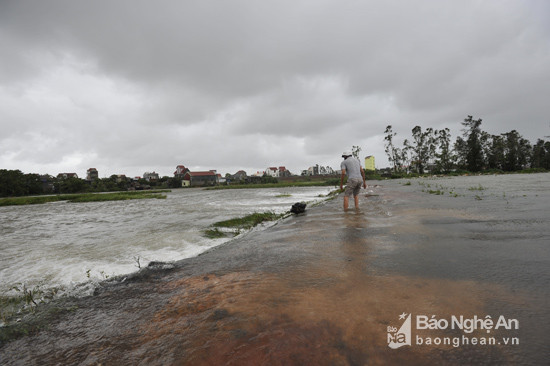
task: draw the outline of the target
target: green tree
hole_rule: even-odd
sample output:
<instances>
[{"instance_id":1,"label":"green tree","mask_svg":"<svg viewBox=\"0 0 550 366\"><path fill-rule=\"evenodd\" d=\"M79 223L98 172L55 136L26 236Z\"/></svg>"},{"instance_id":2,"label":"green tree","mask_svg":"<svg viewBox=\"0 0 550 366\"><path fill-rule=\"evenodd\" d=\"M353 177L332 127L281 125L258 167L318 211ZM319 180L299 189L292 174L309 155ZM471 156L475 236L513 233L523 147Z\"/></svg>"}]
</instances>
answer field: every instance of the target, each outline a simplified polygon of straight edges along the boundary
<instances>
[{"instance_id":1,"label":"green tree","mask_svg":"<svg viewBox=\"0 0 550 366\"><path fill-rule=\"evenodd\" d=\"M26 195L35 195L43 193L42 184L40 177L38 174L24 174L23 179L24 190Z\"/></svg>"},{"instance_id":2,"label":"green tree","mask_svg":"<svg viewBox=\"0 0 550 366\"><path fill-rule=\"evenodd\" d=\"M105 188L104 180L102 179L94 179L93 181L89 182L90 186L90 190L94 192L103 192L107 191L106 186Z\"/></svg>"},{"instance_id":3,"label":"green tree","mask_svg":"<svg viewBox=\"0 0 550 366\"><path fill-rule=\"evenodd\" d=\"M170 178L168 182L168 187L173 188L180 188L182 187L182 183L183 179L173 177L175 178Z\"/></svg>"},{"instance_id":4,"label":"green tree","mask_svg":"<svg viewBox=\"0 0 550 366\"><path fill-rule=\"evenodd\" d=\"M456 160L456 166L461 169L466 169L467 167L467 143L462 137L458 136L457 137L453 147L454 151L454 155Z\"/></svg>"},{"instance_id":5,"label":"green tree","mask_svg":"<svg viewBox=\"0 0 550 366\"><path fill-rule=\"evenodd\" d=\"M24 194L24 189L22 184L23 174L20 170L8 170L2 169L0 172L0 195L4 197L16 196L20 196Z\"/></svg>"},{"instance_id":6,"label":"green tree","mask_svg":"<svg viewBox=\"0 0 550 366\"><path fill-rule=\"evenodd\" d=\"M453 162L454 158L452 152L450 144L450 137L451 139L450 130L447 128L440 130L436 130L434 134L435 142L437 148L437 152L435 153L437 169L441 172L445 172L446 173L450 172L453 167Z\"/></svg>"},{"instance_id":7,"label":"green tree","mask_svg":"<svg viewBox=\"0 0 550 366\"><path fill-rule=\"evenodd\" d=\"M130 186L130 180L126 177L121 177L115 176L115 180L119 191L120 190L123 191L128 189ZM162 180L165 185L169 178L167 177L163 177Z\"/></svg>"},{"instance_id":8,"label":"green tree","mask_svg":"<svg viewBox=\"0 0 550 366\"><path fill-rule=\"evenodd\" d=\"M519 140L519 144L518 148L519 152L518 161L519 169L524 169L530 166L531 164L531 153L532 147L529 141L526 139L520 136Z\"/></svg>"},{"instance_id":9,"label":"green tree","mask_svg":"<svg viewBox=\"0 0 550 366\"><path fill-rule=\"evenodd\" d=\"M535 145L533 145L531 157L531 168L538 168L549 169L550 155L549 157L550 149L550 142L546 142L542 139L538 139Z\"/></svg>"},{"instance_id":10,"label":"green tree","mask_svg":"<svg viewBox=\"0 0 550 366\"><path fill-rule=\"evenodd\" d=\"M422 132L422 128L419 126L415 126L412 130L413 144L411 145L406 139L404 143L405 150L411 153L411 161L412 165L419 174L423 174L425 168L429 162L434 157L436 148L433 128L429 128Z\"/></svg>"},{"instance_id":11,"label":"green tree","mask_svg":"<svg viewBox=\"0 0 550 366\"><path fill-rule=\"evenodd\" d=\"M120 188L118 188L117 179L116 175L112 175L108 178L101 178L101 181L103 185L103 191L116 191Z\"/></svg>"},{"instance_id":12,"label":"green tree","mask_svg":"<svg viewBox=\"0 0 550 366\"><path fill-rule=\"evenodd\" d=\"M489 152L487 157L488 163L488 167L491 169L497 169L502 170L504 166L505 145L503 137L497 135L493 135L490 140L491 140Z\"/></svg>"},{"instance_id":13,"label":"green tree","mask_svg":"<svg viewBox=\"0 0 550 366\"><path fill-rule=\"evenodd\" d=\"M79 178L74 177L70 177L65 179L57 179L56 183L54 183L55 188L56 192L61 193L78 193L87 191L89 187L87 183L83 180Z\"/></svg>"},{"instance_id":14,"label":"green tree","mask_svg":"<svg viewBox=\"0 0 550 366\"><path fill-rule=\"evenodd\" d=\"M358 159L359 159L359 155L362 149L360 148L362 147L356 146L354 145L352 148L352 156L353 156Z\"/></svg>"},{"instance_id":15,"label":"green tree","mask_svg":"<svg viewBox=\"0 0 550 366\"><path fill-rule=\"evenodd\" d=\"M41 180L39 174L25 174L19 170L8 170L2 169L0 172L0 196L5 197L13 196L34 195L43 193Z\"/></svg>"},{"instance_id":16,"label":"green tree","mask_svg":"<svg viewBox=\"0 0 550 366\"><path fill-rule=\"evenodd\" d=\"M404 154L402 150L394 145L393 138L397 135L392 130L392 126L388 125L384 133L386 134L385 138L385 151L388 157L389 162L393 165L393 170L396 172L402 169L403 156Z\"/></svg>"},{"instance_id":17,"label":"green tree","mask_svg":"<svg viewBox=\"0 0 550 366\"><path fill-rule=\"evenodd\" d=\"M529 162L532 149L529 142L520 135L515 129L502 135L504 140L504 170L509 171L521 170L527 166Z\"/></svg>"},{"instance_id":18,"label":"green tree","mask_svg":"<svg viewBox=\"0 0 550 366\"><path fill-rule=\"evenodd\" d=\"M546 141L548 142L544 142L545 156L544 163L542 167L548 170L550 170L550 141Z\"/></svg>"},{"instance_id":19,"label":"green tree","mask_svg":"<svg viewBox=\"0 0 550 366\"><path fill-rule=\"evenodd\" d=\"M464 159L466 167L469 171L476 172L480 171L484 168L485 162L484 151L483 147L485 138L480 127L483 119L474 120L472 116L469 115L462 123L464 140L466 144L466 149L461 151L461 153L466 155L462 157Z\"/></svg>"}]
</instances>

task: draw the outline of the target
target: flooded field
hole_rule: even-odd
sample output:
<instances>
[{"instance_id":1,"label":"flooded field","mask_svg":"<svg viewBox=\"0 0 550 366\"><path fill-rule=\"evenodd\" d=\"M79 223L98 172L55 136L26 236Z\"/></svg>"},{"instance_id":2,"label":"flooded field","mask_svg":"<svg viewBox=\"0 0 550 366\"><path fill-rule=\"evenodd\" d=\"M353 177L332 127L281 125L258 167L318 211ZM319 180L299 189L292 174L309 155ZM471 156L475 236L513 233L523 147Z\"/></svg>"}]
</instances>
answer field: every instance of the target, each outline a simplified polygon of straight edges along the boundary
<instances>
[{"instance_id":1,"label":"flooded field","mask_svg":"<svg viewBox=\"0 0 550 366\"><path fill-rule=\"evenodd\" d=\"M475 364L524 365L545 364L550 356L550 347L546 339L545 324L549 324L550 242L550 174L441 178L370 182L369 188L361 193L360 210L343 211L341 197L308 210L306 214L289 218L263 231L250 234L194 257L182 260L165 269L155 267L142 270L122 283L106 284L96 295L57 304L59 312L48 318L48 327L29 336L19 338L0 347L0 358L7 364L74 364L293 365L371 365L404 364L408 365ZM425 326L423 319L436 320L435 327ZM461 329L453 319L467 321Z\"/></svg>"}]
</instances>

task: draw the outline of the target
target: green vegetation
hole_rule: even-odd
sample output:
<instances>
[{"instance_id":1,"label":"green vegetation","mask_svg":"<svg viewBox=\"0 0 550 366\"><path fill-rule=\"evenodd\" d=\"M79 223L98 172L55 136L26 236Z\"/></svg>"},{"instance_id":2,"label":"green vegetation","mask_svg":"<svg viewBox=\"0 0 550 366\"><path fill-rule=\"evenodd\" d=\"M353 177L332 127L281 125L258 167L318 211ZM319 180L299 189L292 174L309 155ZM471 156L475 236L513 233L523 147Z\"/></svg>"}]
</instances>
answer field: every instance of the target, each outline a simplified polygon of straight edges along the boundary
<instances>
[{"instance_id":1,"label":"green vegetation","mask_svg":"<svg viewBox=\"0 0 550 366\"><path fill-rule=\"evenodd\" d=\"M211 225L212 228L204 231L205 236L212 239L226 237L229 235L238 235L243 230L248 230L264 222L277 220L284 217L286 214L278 214L269 211L267 212L250 214L242 217L225 220L217 222ZM228 231L220 230L220 228L229 229Z\"/></svg>"},{"instance_id":2,"label":"green vegetation","mask_svg":"<svg viewBox=\"0 0 550 366\"><path fill-rule=\"evenodd\" d=\"M4 296L0 296L0 319L4 324L0 329L0 344L31 334L48 326L51 321L63 313L76 311L79 307L73 303L60 301L49 302L55 294L56 289L43 292L38 286L32 289L26 289L24 285L21 285L16 289L21 293L17 296L10 297Z\"/></svg>"},{"instance_id":3,"label":"green vegetation","mask_svg":"<svg viewBox=\"0 0 550 366\"><path fill-rule=\"evenodd\" d=\"M274 197L278 198L290 197L293 195L289 194L280 194Z\"/></svg>"},{"instance_id":4,"label":"green vegetation","mask_svg":"<svg viewBox=\"0 0 550 366\"><path fill-rule=\"evenodd\" d=\"M228 236L229 233L222 231L217 228L213 228L215 229L208 229L204 231L204 234L207 238L212 239L224 238Z\"/></svg>"},{"instance_id":5,"label":"green vegetation","mask_svg":"<svg viewBox=\"0 0 550 366\"><path fill-rule=\"evenodd\" d=\"M10 288L18 293L14 296L0 296L0 320L6 322L16 314L29 312L34 313L37 306L47 302L54 298L58 290L54 288L53 289L43 290L40 285L35 286L32 288L27 288L26 284L21 283Z\"/></svg>"},{"instance_id":6,"label":"green vegetation","mask_svg":"<svg viewBox=\"0 0 550 366\"><path fill-rule=\"evenodd\" d=\"M18 170L10 170L0 169L0 197L31 195L39 194L43 193L42 183L38 174L24 174Z\"/></svg>"},{"instance_id":7,"label":"green vegetation","mask_svg":"<svg viewBox=\"0 0 550 366\"><path fill-rule=\"evenodd\" d=\"M427 193L437 195L444 195L448 193L450 197L470 197L472 196L466 193L467 192L462 192L462 194L457 193L455 187L446 187L442 184L434 183L430 184L423 181L419 181L418 185L429 189L423 189L420 191ZM474 186L463 189L473 192L481 192L487 189L480 184L478 186ZM483 193L475 194L473 197L476 200L483 200ZM505 199L506 195L503 192L503 198ZM432 185L433 185L435 189L431 189Z\"/></svg>"},{"instance_id":8,"label":"green vegetation","mask_svg":"<svg viewBox=\"0 0 550 366\"><path fill-rule=\"evenodd\" d=\"M81 194L73 196L64 195L60 196L65 198L71 202L90 202L113 201L121 200L142 199L148 199L152 198L159 199L164 199L167 197L161 193L162 191L130 191L128 192L107 193L99 194Z\"/></svg>"},{"instance_id":9,"label":"green vegetation","mask_svg":"<svg viewBox=\"0 0 550 366\"><path fill-rule=\"evenodd\" d=\"M326 197L326 199L313 204L311 207L312 207L316 206L320 204L324 201L328 201L333 199L337 197L339 195L337 194L343 193L345 189L338 189L340 188L333 190L327 194L325 195L321 194L317 196L322 198Z\"/></svg>"},{"instance_id":10,"label":"green vegetation","mask_svg":"<svg viewBox=\"0 0 550 366\"><path fill-rule=\"evenodd\" d=\"M267 221L273 221L283 217L283 214L277 214L268 211L268 212L250 214L239 218L235 218L222 221L214 223L212 226L218 228L222 227L227 228L249 229L257 225Z\"/></svg>"},{"instance_id":11,"label":"green vegetation","mask_svg":"<svg viewBox=\"0 0 550 366\"><path fill-rule=\"evenodd\" d=\"M433 174L461 174L469 172L475 173L530 172L541 172L550 170L550 141L539 139L534 145L525 139L515 130L497 135L491 135L481 129L482 119L475 119L470 115L462 121L462 135L457 137L453 145L449 129L436 130L429 128L424 130L419 126L415 126L412 130L412 140L405 139L402 148L395 145L395 137L397 133L393 132L391 124L387 126L385 132L385 151L392 166L391 178L407 176L412 173L423 174L428 170Z\"/></svg>"},{"instance_id":12,"label":"green vegetation","mask_svg":"<svg viewBox=\"0 0 550 366\"><path fill-rule=\"evenodd\" d=\"M74 202L90 202L111 201L137 199L151 199L149 198L163 199L167 197L161 193L170 191L168 190L155 190L153 191L136 191L120 192L97 194L99 193L72 194L45 196L0 198L0 206L22 205L37 204L41 204L51 202L65 201Z\"/></svg>"},{"instance_id":13,"label":"green vegetation","mask_svg":"<svg viewBox=\"0 0 550 366\"><path fill-rule=\"evenodd\" d=\"M487 188L484 188L480 183L478 187L472 187L468 188L468 190L473 191L482 191L486 189Z\"/></svg>"},{"instance_id":14,"label":"green vegetation","mask_svg":"<svg viewBox=\"0 0 550 366\"><path fill-rule=\"evenodd\" d=\"M177 188L181 187L181 179L167 177L163 177L157 180L133 179L122 176L112 175L111 177L98 179L88 180L81 179L74 176L65 176L61 174L57 177L49 175L25 174L19 170L12 170L0 169L0 197L15 197L37 195L66 194L104 192L112 192L127 191L131 189L140 190Z\"/></svg>"},{"instance_id":15,"label":"green vegetation","mask_svg":"<svg viewBox=\"0 0 550 366\"><path fill-rule=\"evenodd\" d=\"M44 203L60 201L60 196L34 196L32 197L22 197L4 198L0 199L0 206L24 205L33 204L42 204Z\"/></svg>"},{"instance_id":16,"label":"green vegetation","mask_svg":"<svg viewBox=\"0 0 550 366\"><path fill-rule=\"evenodd\" d=\"M368 180L382 180L383 178L378 171L365 170L365 179ZM335 185L339 185L339 180L338 183Z\"/></svg>"}]
</instances>

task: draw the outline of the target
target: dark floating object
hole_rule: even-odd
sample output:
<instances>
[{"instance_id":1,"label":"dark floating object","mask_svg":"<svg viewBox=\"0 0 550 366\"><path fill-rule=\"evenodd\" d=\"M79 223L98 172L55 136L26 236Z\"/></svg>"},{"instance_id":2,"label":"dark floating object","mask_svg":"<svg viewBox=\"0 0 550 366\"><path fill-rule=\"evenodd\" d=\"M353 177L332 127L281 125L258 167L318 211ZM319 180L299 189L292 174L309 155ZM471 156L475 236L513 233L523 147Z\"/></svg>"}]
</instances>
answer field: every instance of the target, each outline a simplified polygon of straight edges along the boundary
<instances>
[{"instance_id":1,"label":"dark floating object","mask_svg":"<svg viewBox=\"0 0 550 366\"><path fill-rule=\"evenodd\" d=\"M290 212L297 214L304 213L306 208L306 203L300 202L293 204L291 209Z\"/></svg>"}]
</instances>

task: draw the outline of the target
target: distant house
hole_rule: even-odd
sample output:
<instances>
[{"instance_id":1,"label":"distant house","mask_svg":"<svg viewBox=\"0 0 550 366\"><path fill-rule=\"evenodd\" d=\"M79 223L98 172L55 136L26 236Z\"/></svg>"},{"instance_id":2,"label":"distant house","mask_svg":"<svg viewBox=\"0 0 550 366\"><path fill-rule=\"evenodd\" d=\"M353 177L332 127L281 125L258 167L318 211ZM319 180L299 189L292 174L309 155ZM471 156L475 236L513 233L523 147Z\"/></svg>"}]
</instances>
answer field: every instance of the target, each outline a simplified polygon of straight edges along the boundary
<instances>
[{"instance_id":1,"label":"distant house","mask_svg":"<svg viewBox=\"0 0 550 366\"><path fill-rule=\"evenodd\" d=\"M285 168L287 167L281 166L278 169L279 173L279 177L287 177L292 175L290 171Z\"/></svg>"},{"instance_id":2,"label":"distant house","mask_svg":"<svg viewBox=\"0 0 550 366\"><path fill-rule=\"evenodd\" d=\"M116 175L116 182L118 183L127 181L127 177L124 175Z\"/></svg>"},{"instance_id":3,"label":"distant house","mask_svg":"<svg viewBox=\"0 0 550 366\"><path fill-rule=\"evenodd\" d=\"M235 182L241 181L245 181L247 177L247 173L245 171L241 170L239 170L239 171L231 176L231 180Z\"/></svg>"},{"instance_id":4,"label":"distant house","mask_svg":"<svg viewBox=\"0 0 550 366\"><path fill-rule=\"evenodd\" d=\"M222 184L226 184L227 182L226 178L221 175L222 174L217 174L217 183Z\"/></svg>"},{"instance_id":5,"label":"distant house","mask_svg":"<svg viewBox=\"0 0 550 366\"><path fill-rule=\"evenodd\" d=\"M292 174L283 166L279 166L281 167L270 167L266 169L265 174L265 175L273 177L282 177L289 176Z\"/></svg>"},{"instance_id":6,"label":"distant house","mask_svg":"<svg viewBox=\"0 0 550 366\"><path fill-rule=\"evenodd\" d=\"M334 170L329 166L320 166L319 169L319 174L322 175L332 175L334 174Z\"/></svg>"},{"instance_id":7,"label":"distant house","mask_svg":"<svg viewBox=\"0 0 550 366\"><path fill-rule=\"evenodd\" d=\"M314 166L312 166L308 168L308 172L307 175L319 175L319 165L317 164Z\"/></svg>"},{"instance_id":8,"label":"distant house","mask_svg":"<svg viewBox=\"0 0 550 366\"><path fill-rule=\"evenodd\" d=\"M374 156L367 156L365 159L365 170L375 171L375 160Z\"/></svg>"},{"instance_id":9,"label":"distant house","mask_svg":"<svg viewBox=\"0 0 550 366\"><path fill-rule=\"evenodd\" d=\"M87 171L87 176L86 180L91 181L98 179L99 179L99 175L97 169L95 168L89 168Z\"/></svg>"},{"instance_id":10,"label":"distant house","mask_svg":"<svg viewBox=\"0 0 550 366\"><path fill-rule=\"evenodd\" d=\"M276 177L278 176L278 169L275 167L268 167L265 172L265 173L267 176Z\"/></svg>"},{"instance_id":11,"label":"distant house","mask_svg":"<svg viewBox=\"0 0 550 366\"><path fill-rule=\"evenodd\" d=\"M218 177L215 171L203 171L195 172L187 171L183 177L182 186L186 187L187 186L211 186L216 185L217 181L218 181Z\"/></svg>"},{"instance_id":12,"label":"distant house","mask_svg":"<svg viewBox=\"0 0 550 366\"><path fill-rule=\"evenodd\" d=\"M145 172L143 175L143 179L144 179L149 182L153 181L157 181L159 180L159 176L158 173L154 172Z\"/></svg>"},{"instance_id":13,"label":"distant house","mask_svg":"<svg viewBox=\"0 0 550 366\"><path fill-rule=\"evenodd\" d=\"M335 175L336 173L332 167L328 166L321 166L318 164L315 165L310 167L306 170L302 170L301 175L304 176L318 176Z\"/></svg>"},{"instance_id":14,"label":"distant house","mask_svg":"<svg viewBox=\"0 0 550 366\"><path fill-rule=\"evenodd\" d=\"M78 178L78 175L75 173L60 173L57 175L57 179L77 178Z\"/></svg>"},{"instance_id":15,"label":"distant house","mask_svg":"<svg viewBox=\"0 0 550 366\"><path fill-rule=\"evenodd\" d=\"M174 177L182 179L184 176L189 170L188 168L187 168L183 165L179 165L176 167L176 171L174 173Z\"/></svg>"}]
</instances>

